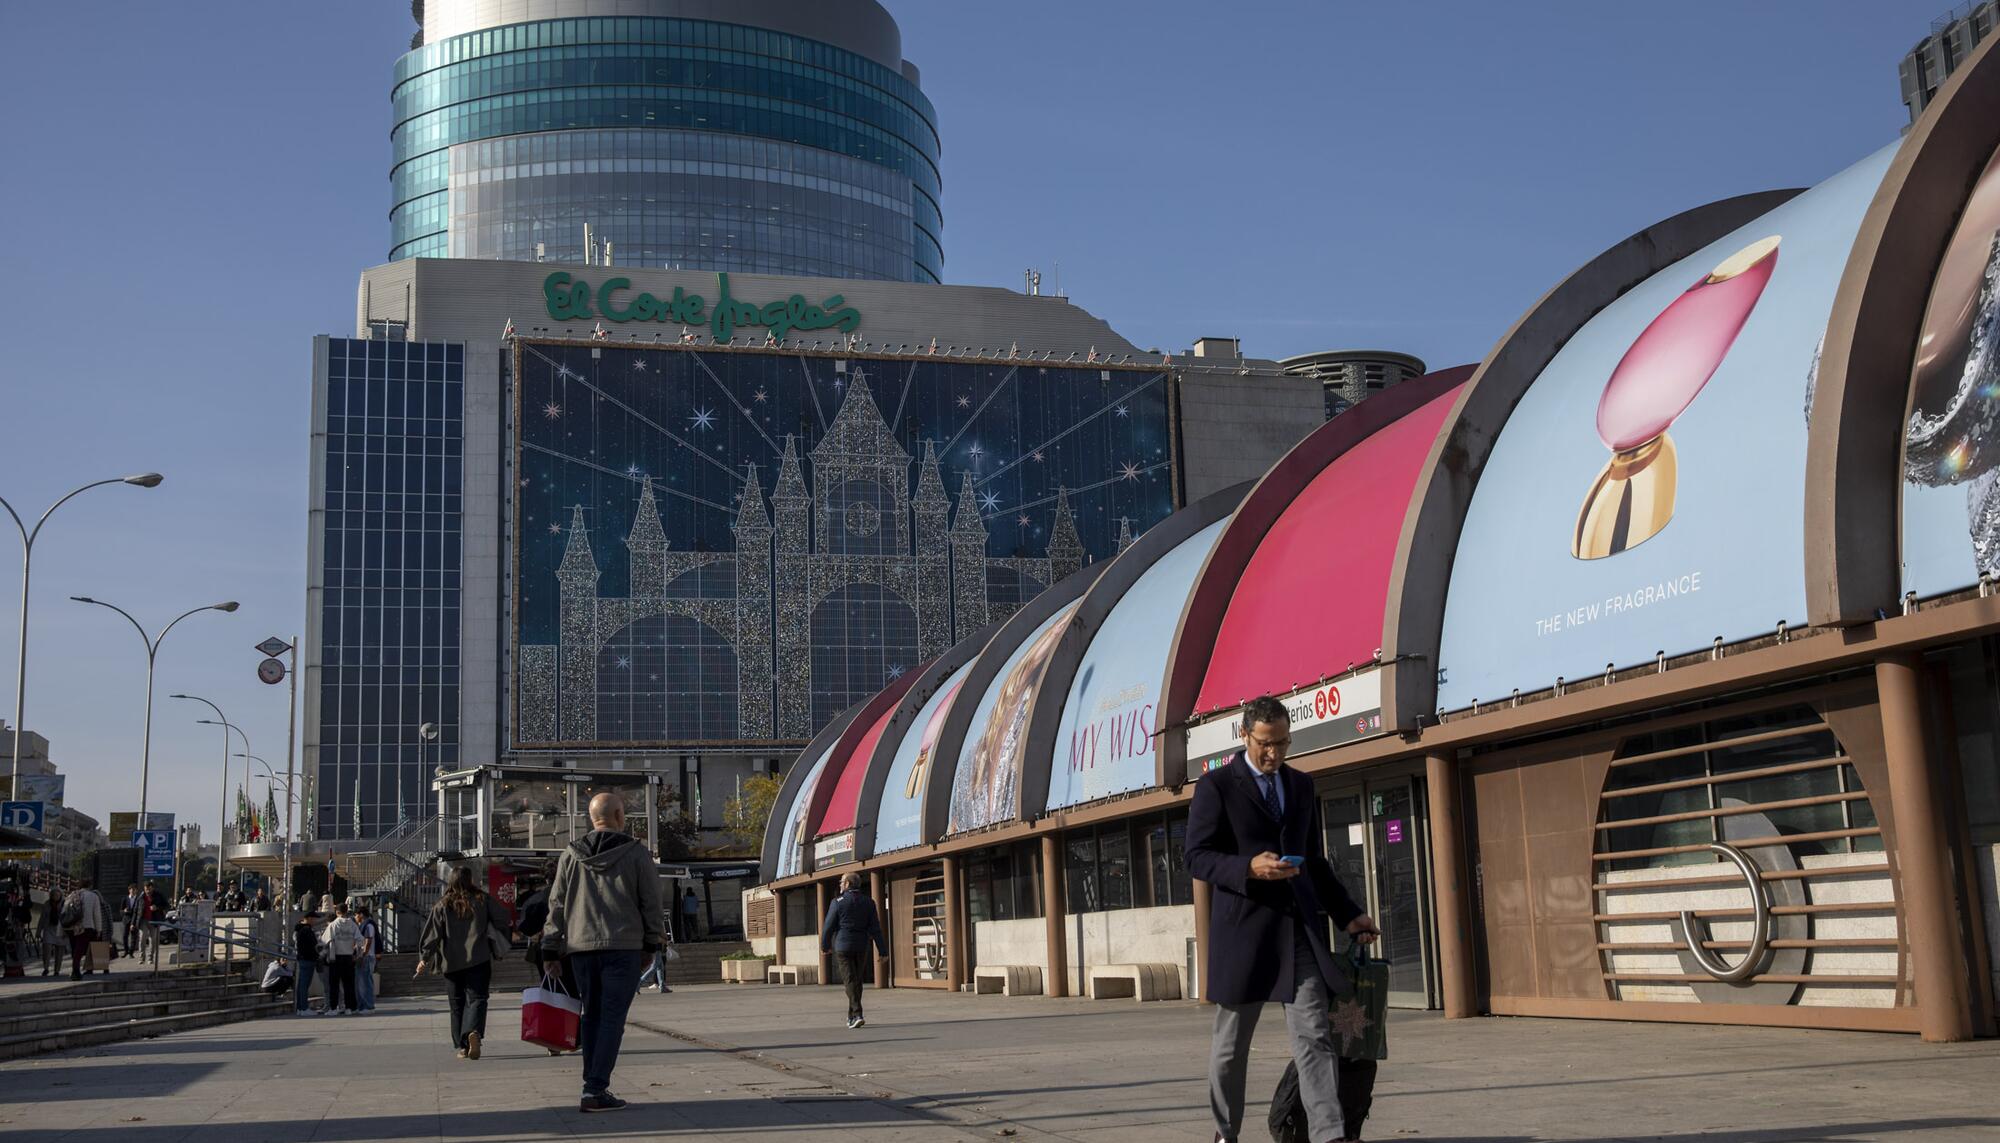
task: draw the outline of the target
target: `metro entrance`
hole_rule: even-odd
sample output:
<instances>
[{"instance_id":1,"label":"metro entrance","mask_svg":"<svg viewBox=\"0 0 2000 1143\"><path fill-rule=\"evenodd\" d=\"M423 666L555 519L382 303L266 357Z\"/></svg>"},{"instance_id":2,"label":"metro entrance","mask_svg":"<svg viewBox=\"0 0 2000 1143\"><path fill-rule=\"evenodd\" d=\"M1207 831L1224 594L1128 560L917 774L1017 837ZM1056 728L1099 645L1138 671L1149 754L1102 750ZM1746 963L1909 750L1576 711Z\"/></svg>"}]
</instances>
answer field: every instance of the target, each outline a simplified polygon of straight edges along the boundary
<instances>
[{"instance_id":1,"label":"metro entrance","mask_svg":"<svg viewBox=\"0 0 2000 1143\"><path fill-rule=\"evenodd\" d=\"M1391 962L1389 1004L1405 1008L1438 1007L1431 891L1428 824L1422 776L1405 775L1328 785L1321 788L1324 841L1329 861L1344 886L1374 917L1383 934L1374 954ZM1335 947L1344 948L1344 936Z\"/></svg>"}]
</instances>

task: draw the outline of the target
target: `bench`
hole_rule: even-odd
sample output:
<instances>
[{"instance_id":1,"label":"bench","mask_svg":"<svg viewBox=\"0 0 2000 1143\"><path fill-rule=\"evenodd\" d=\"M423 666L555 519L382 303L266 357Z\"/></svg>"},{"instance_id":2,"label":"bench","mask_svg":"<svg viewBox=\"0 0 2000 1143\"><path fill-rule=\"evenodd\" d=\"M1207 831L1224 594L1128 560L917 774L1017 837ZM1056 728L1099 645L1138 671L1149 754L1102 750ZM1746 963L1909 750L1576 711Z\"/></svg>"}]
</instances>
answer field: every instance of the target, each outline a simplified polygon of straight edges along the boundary
<instances>
[{"instance_id":1,"label":"bench","mask_svg":"<svg viewBox=\"0 0 2000 1143\"><path fill-rule=\"evenodd\" d=\"M974 968L974 993L980 995L1022 996L1043 994L1043 969L1036 965L981 965Z\"/></svg>"},{"instance_id":2,"label":"bench","mask_svg":"<svg viewBox=\"0 0 2000 1143\"><path fill-rule=\"evenodd\" d=\"M769 965L766 971L766 982L772 984L813 985L818 983L818 965Z\"/></svg>"},{"instance_id":3,"label":"bench","mask_svg":"<svg viewBox=\"0 0 2000 1143\"><path fill-rule=\"evenodd\" d=\"M1178 967L1170 963L1127 963L1089 966L1086 973L1087 994L1092 999L1129 998L1139 1001L1176 1000L1182 998Z\"/></svg>"}]
</instances>

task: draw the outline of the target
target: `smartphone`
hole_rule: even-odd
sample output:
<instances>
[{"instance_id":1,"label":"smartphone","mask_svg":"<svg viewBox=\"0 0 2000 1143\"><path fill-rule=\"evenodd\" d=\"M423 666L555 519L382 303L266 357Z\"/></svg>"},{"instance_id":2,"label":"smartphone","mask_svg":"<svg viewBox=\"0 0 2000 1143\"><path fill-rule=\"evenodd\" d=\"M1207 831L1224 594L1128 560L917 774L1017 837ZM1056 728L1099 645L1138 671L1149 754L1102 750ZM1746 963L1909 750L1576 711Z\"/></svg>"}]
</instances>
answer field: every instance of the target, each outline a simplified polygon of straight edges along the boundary
<instances>
[{"instance_id":1,"label":"smartphone","mask_svg":"<svg viewBox=\"0 0 2000 1143\"><path fill-rule=\"evenodd\" d=\"M1302 866L1305 860L1302 856L1289 855L1280 857L1282 862L1297 867Z\"/></svg>"}]
</instances>

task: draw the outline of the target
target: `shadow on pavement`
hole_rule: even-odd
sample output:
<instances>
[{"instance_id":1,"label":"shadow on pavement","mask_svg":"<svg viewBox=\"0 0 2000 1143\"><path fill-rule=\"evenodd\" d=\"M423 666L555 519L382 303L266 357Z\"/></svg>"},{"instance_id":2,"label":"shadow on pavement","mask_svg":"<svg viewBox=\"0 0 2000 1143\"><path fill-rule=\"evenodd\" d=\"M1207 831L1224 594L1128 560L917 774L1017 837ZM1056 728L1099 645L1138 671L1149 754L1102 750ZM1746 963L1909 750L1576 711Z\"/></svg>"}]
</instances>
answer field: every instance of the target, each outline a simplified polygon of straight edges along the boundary
<instances>
[{"instance_id":1,"label":"shadow on pavement","mask_svg":"<svg viewBox=\"0 0 2000 1143\"><path fill-rule=\"evenodd\" d=\"M101 1066L59 1066L12 1070L6 1074L0 1105L129 1099L171 1095L224 1071L224 1063L148 1063L143 1080L121 1077Z\"/></svg>"},{"instance_id":2,"label":"shadow on pavement","mask_svg":"<svg viewBox=\"0 0 2000 1143\"><path fill-rule=\"evenodd\" d=\"M147 1056L164 1054L269 1052L299 1047L313 1042L309 1038L295 1037L243 1040L217 1038L198 1041L183 1034L130 1041L74 1050L75 1058L117 1058L127 1056Z\"/></svg>"},{"instance_id":3,"label":"shadow on pavement","mask_svg":"<svg viewBox=\"0 0 2000 1143\"><path fill-rule=\"evenodd\" d=\"M254 1122L183 1124L126 1123L49 1132L46 1137L85 1143L158 1143L192 1137L204 1143L310 1139L318 1143L373 1143L386 1139L515 1139L542 1134L580 1138L659 1136L698 1139L719 1132L769 1134L913 1128L925 1124L925 1120L888 1111L884 1106L863 1098L810 1100L811 1115L801 1112L801 1101L731 1098L673 1103L645 1103L641 1094L625 1110L604 1114L582 1114L573 1105L542 1110L450 1114L356 1115L337 1118L269 1118ZM45 1133L29 1130L12 1137L28 1141L43 1138Z\"/></svg>"}]
</instances>

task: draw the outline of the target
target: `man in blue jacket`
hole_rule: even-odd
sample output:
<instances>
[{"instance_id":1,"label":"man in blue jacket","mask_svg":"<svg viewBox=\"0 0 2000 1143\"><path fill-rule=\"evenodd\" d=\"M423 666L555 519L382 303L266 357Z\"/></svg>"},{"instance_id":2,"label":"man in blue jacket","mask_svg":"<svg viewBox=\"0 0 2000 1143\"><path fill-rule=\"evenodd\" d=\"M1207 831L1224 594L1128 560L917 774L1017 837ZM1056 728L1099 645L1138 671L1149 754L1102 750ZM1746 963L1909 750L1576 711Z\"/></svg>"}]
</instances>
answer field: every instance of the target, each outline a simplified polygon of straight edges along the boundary
<instances>
[{"instance_id":1,"label":"man in blue jacket","mask_svg":"<svg viewBox=\"0 0 2000 1143\"><path fill-rule=\"evenodd\" d=\"M871 944L884 958L890 953L873 901L860 891L860 876L849 872L841 878L841 891L832 902L821 929L821 951L835 953L840 965L848 1004L848 1028L853 1029L865 1025L862 1006L864 959L869 953Z\"/></svg>"},{"instance_id":2,"label":"man in blue jacket","mask_svg":"<svg viewBox=\"0 0 2000 1143\"><path fill-rule=\"evenodd\" d=\"M1217 1140L1235 1143L1242 1123L1250 1045L1264 1002L1282 1003L1313 1143L1346 1137L1337 1096L1337 1059L1328 1019L1332 997L1352 991L1352 984L1336 965L1329 942L1327 919L1365 943L1377 936L1376 926L1339 883L1325 857L1317 799L1310 778L1282 764L1291 744L1288 713L1281 702L1266 696L1247 703L1243 715L1243 751L1199 780L1190 806L1185 853L1191 875L1212 885L1206 994L1217 1006L1211 1050L1210 1097Z\"/></svg>"}]
</instances>

